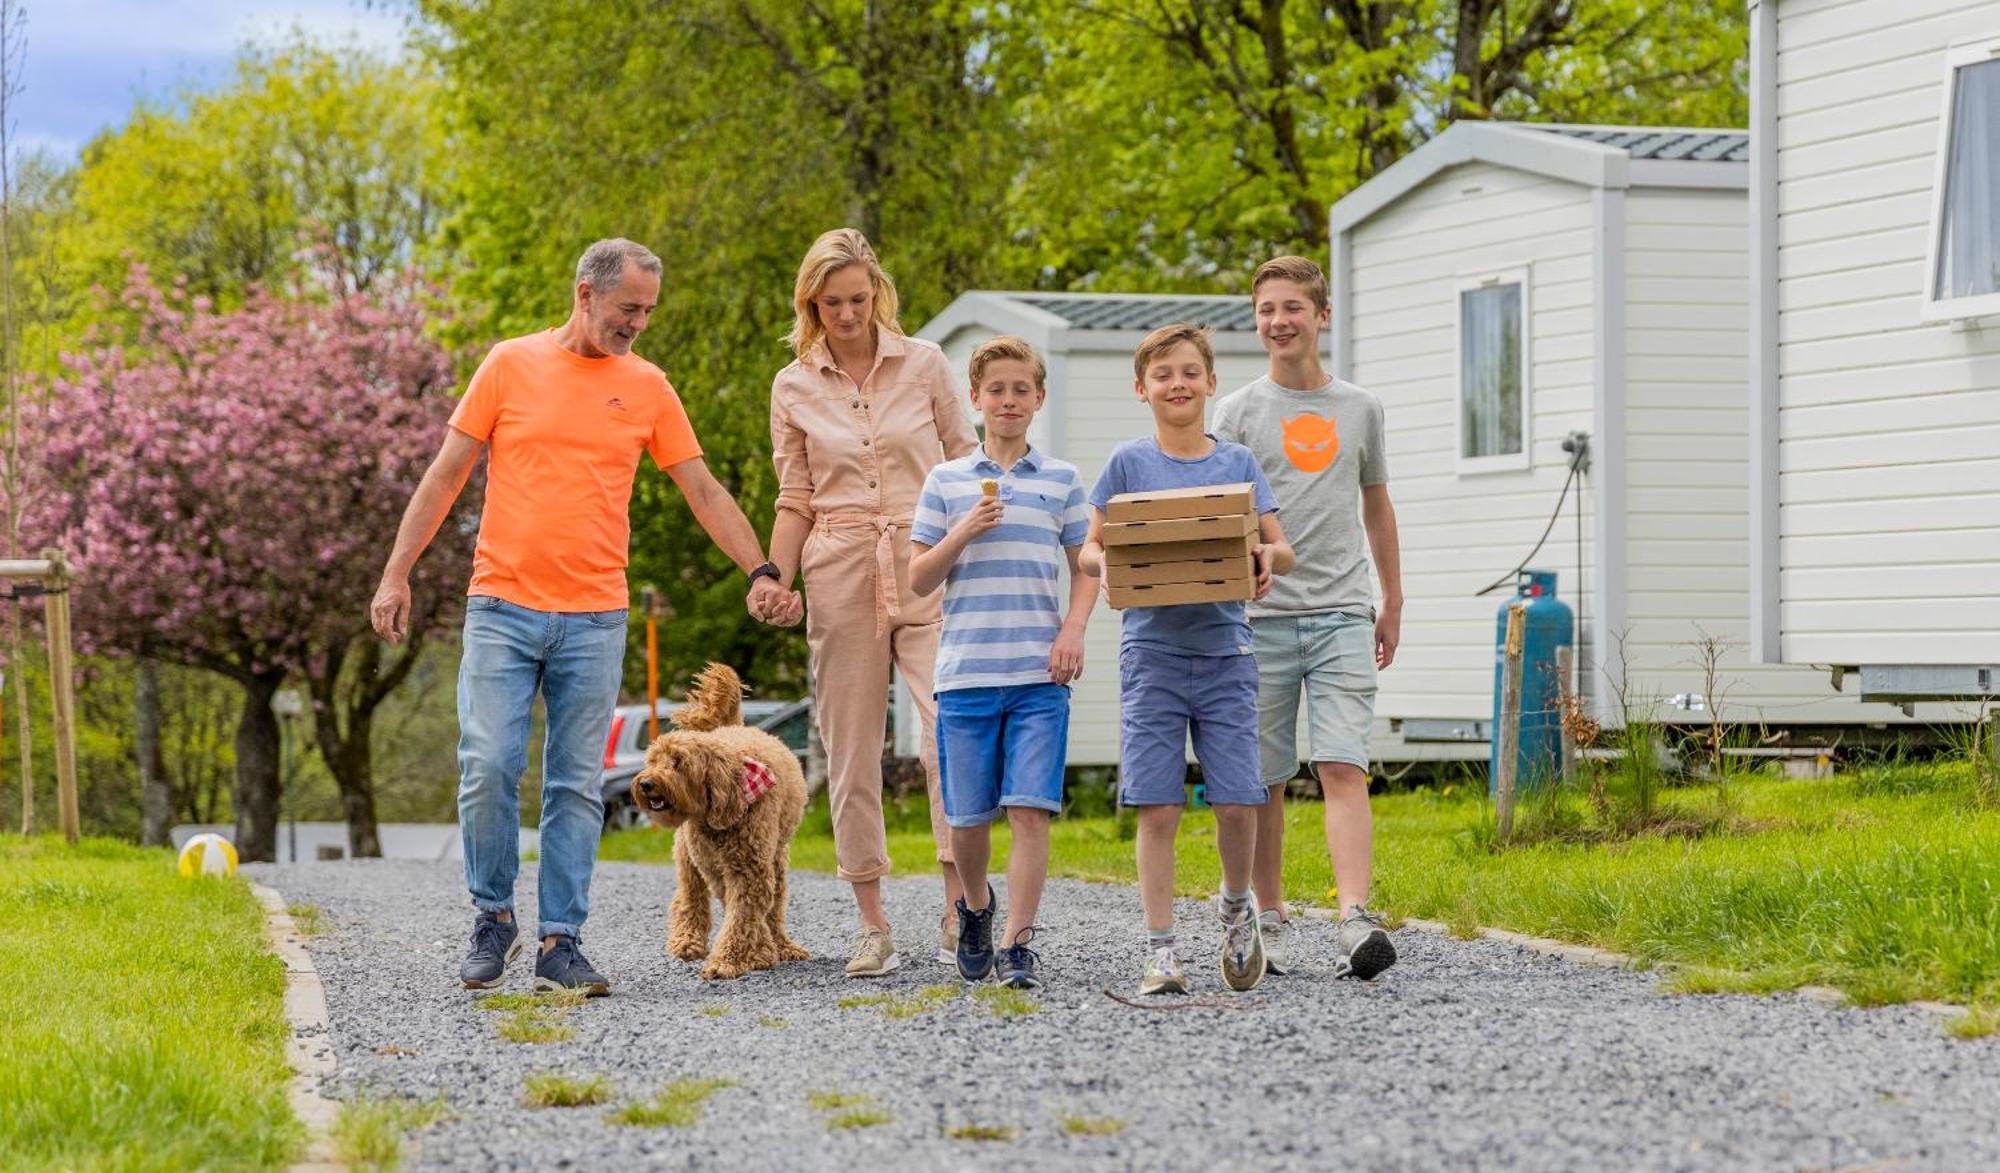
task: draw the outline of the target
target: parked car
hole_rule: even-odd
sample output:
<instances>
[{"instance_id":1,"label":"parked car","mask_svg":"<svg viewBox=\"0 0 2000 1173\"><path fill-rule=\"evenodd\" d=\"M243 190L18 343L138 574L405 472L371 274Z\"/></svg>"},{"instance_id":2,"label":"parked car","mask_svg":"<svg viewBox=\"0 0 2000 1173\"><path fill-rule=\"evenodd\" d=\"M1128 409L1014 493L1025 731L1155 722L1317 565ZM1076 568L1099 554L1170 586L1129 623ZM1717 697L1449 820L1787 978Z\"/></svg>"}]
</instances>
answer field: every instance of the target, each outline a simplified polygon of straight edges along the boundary
<instances>
[{"instance_id":1,"label":"parked car","mask_svg":"<svg viewBox=\"0 0 2000 1173\"><path fill-rule=\"evenodd\" d=\"M630 787L652 740L645 704L620 705L615 709L604 757L601 790L604 805L606 830L644 825L644 821L630 797ZM802 759L806 756L812 705L810 698L792 701L748 700L743 701L744 724L769 731ZM668 728L668 717L681 707L681 702L660 700L657 709L662 733Z\"/></svg>"}]
</instances>

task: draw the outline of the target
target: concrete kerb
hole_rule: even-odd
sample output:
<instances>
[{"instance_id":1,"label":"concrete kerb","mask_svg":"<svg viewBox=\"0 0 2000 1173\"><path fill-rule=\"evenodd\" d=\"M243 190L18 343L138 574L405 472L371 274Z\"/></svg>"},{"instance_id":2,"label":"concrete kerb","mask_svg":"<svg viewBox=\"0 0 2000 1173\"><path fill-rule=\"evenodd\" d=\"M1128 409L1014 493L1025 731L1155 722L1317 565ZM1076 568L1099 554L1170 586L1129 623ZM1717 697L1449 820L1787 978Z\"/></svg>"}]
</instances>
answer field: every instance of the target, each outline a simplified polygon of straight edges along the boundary
<instances>
[{"instance_id":1,"label":"concrete kerb","mask_svg":"<svg viewBox=\"0 0 2000 1173\"><path fill-rule=\"evenodd\" d=\"M1478 937L1512 945L1530 952L1559 958L1576 964L1629 971L1649 971L1665 974L1684 968L1674 963L1657 961L1649 962L1621 952L1482 926L1475 929ZM1850 1000L1843 991L1829 986L1810 985L1796 988L1793 993L1806 1000L1827 1005L1847 1005ZM1966 1013L1966 1006L1931 1000L1923 1000L1907 1004L1943 1019ZM1444 936L1455 936L1452 927L1443 922L1406 917L1401 925L1426 933ZM1334 921L1337 917L1335 911L1322 908L1293 906L1302 915L1315 920Z\"/></svg>"},{"instance_id":2,"label":"concrete kerb","mask_svg":"<svg viewBox=\"0 0 2000 1173\"><path fill-rule=\"evenodd\" d=\"M285 1013L291 1029L286 1048L286 1059L293 1072L289 1094L290 1106L307 1131L307 1143L301 1159L290 1167L296 1171L316 1171L342 1168L334 1160L330 1134L340 1106L321 1094L321 1081L335 1072L336 1064L324 987L299 932L280 893L254 882L251 888L266 910L265 935L272 951L284 962L286 972Z\"/></svg>"}]
</instances>

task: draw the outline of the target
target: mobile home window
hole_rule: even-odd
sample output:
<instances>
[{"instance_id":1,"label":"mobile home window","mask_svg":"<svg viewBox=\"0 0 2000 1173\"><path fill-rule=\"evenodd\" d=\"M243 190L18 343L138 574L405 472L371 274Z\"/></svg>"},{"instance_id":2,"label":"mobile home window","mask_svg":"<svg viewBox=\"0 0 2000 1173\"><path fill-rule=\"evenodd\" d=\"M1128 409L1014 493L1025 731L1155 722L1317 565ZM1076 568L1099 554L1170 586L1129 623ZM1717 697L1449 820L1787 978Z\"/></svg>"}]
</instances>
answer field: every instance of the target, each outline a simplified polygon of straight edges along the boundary
<instances>
[{"instance_id":1,"label":"mobile home window","mask_svg":"<svg viewBox=\"0 0 2000 1173\"><path fill-rule=\"evenodd\" d=\"M1926 299L1926 316L1935 319L2000 314L2000 41L1956 49L1948 56L1931 245L1930 285Z\"/></svg>"},{"instance_id":2,"label":"mobile home window","mask_svg":"<svg viewBox=\"0 0 2000 1173\"><path fill-rule=\"evenodd\" d=\"M1458 290L1459 421L1458 465L1461 472L1527 468L1529 386L1528 337L1528 284L1526 271L1488 275L1464 284Z\"/></svg>"}]
</instances>

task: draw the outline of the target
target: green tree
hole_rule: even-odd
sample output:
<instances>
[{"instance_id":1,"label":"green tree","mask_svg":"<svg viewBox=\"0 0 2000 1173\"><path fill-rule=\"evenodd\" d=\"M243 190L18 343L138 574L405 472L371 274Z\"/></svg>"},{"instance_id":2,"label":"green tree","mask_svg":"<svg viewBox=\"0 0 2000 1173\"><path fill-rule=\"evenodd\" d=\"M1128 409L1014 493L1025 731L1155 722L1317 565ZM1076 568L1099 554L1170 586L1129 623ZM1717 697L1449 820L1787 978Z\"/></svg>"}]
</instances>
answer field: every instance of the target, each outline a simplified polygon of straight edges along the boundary
<instances>
[{"instance_id":1,"label":"green tree","mask_svg":"<svg viewBox=\"0 0 2000 1173\"><path fill-rule=\"evenodd\" d=\"M443 157L432 106L437 94L435 79L418 65L384 58L350 47L330 49L298 38L273 48L246 48L229 85L212 92L190 91L167 103L142 99L125 124L89 142L76 171L58 261L69 290L121 289L130 263L139 262L163 279L184 279L190 290L233 305L252 285L285 286L304 272L332 273L347 290L365 290L388 273L409 267L436 228Z\"/></svg>"},{"instance_id":2,"label":"green tree","mask_svg":"<svg viewBox=\"0 0 2000 1173\"><path fill-rule=\"evenodd\" d=\"M979 57L987 36L976 4L840 0L804 5L776 0L699 0L668 6L629 2L557 7L526 0L424 0L437 32L426 48L443 71L456 178L445 240L461 315L481 341L551 325L567 313L574 259L591 239L619 234L644 241L668 261L661 309L640 350L667 369L687 404L711 464L766 533L776 492L766 420L770 379L791 357L782 345L796 264L817 233L842 223L862 227L877 243L903 294L905 323L914 328L963 289L1005 280L1004 252L994 246L1011 168L1004 117ZM795 633L772 631L743 614L743 579L708 543L668 483L648 465L634 493L632 582L658 584L673 615L664 635L662 681L675 686L707 659L729 659L765 692L792 693L804 685L804 647ZM522 43L537 45L539 66L525 75L516 68Z\"/></svg>"}]
</instances>

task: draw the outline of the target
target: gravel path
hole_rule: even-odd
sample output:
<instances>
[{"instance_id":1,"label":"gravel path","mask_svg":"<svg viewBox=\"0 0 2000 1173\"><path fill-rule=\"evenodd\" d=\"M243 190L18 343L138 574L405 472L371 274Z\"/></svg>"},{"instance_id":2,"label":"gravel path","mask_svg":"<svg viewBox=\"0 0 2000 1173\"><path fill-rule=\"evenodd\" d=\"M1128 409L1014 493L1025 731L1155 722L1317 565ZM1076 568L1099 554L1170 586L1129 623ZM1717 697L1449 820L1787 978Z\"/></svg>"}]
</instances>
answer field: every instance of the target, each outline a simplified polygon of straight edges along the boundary
<instances>
[{"instance_id":1,"label":"gravel path","mask_svg":"<svg viewBox=\"0 0 2000 1173\"><path fill-rule=\"evenodd\" d=\"M1056 880L1044 901L1046 987L1036 1012L1001 1018L966 996L902 1019L837 1001L868 993L908 996L957 978L935 961L936 879L891 879L884 889L909 965L877 983L843 979L851 904L831 876L795 875L790 922L815 959L731 983L704 983L661 948L670 869L606 864L598 870L585 952L614 982L614 995L566 1013L575 1040L538 1046L506 1042L455 979L471 917L459 870L449 864L368 862L243 869L293 902L319 906L329 927L310 947L326 986L340 1068L328 1094L446 1096L456 1116L413 1137L405 1163L422 1168L723 1168L735 1170L1035 1168L1676 1169L1970 1169L1999 1167L2000 1039L1955 1043L1922 1011L1832 1009L1794 997L1663 997L1651 976L1580 967L1496 943L1397 933L1401 962L1373 984L1327 979L1332 928L1301 921L1294 949L1305 969L1215 1007L1154 1013L1114 1003L1102 990L1131 991L1142 963L1135 891ZM605 1108L529 1109L519 1106L524 1077L543 1070L609 1076L619 1105L648 1097L674 1078L733 1078L686 1128L609 1126ZM1217 995L1219 932L1205 907L1183 901L1180 934L1198 995ZM843 1131L807 1102L815 1090L871 1096L890 1121ZM1123 1122L1114 1135L1072 1135L1063 1124L1071 1115ZM948 1131L967 1125L1018 1130L1011 1140L954 1139ZM507 990L528 990L533 969L525 956L509 973ZM521 877L522 911L532 924L533 868Z\"/></svg>"}]
</instances>

